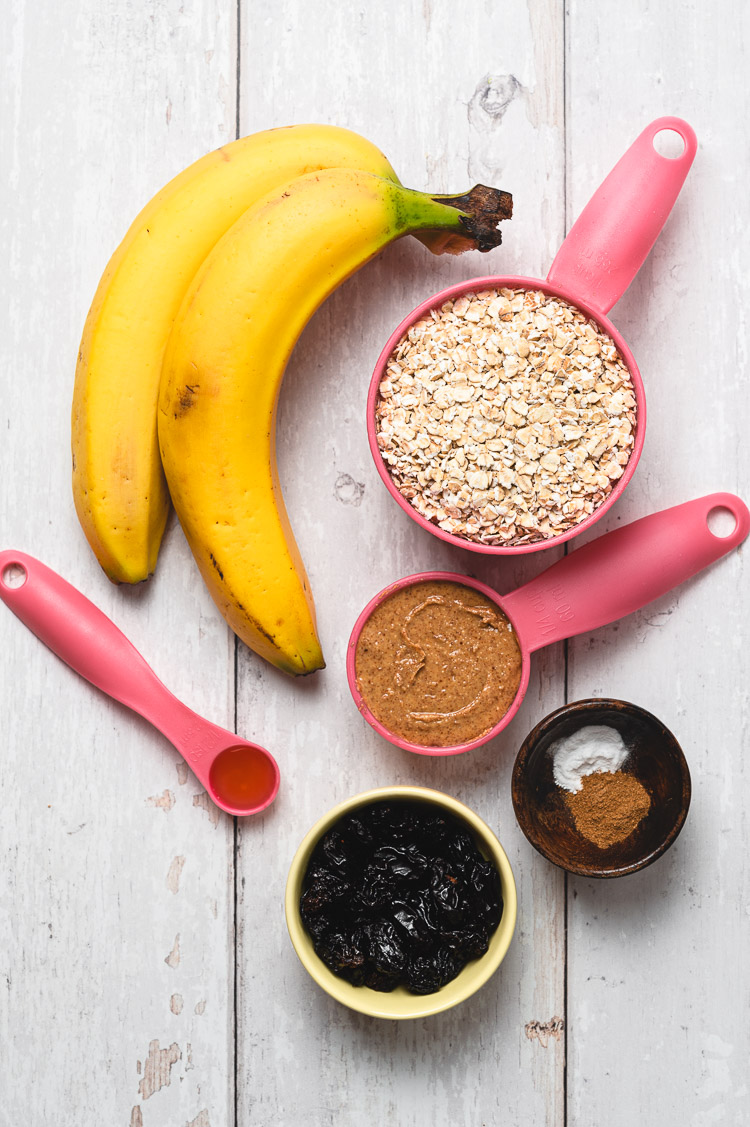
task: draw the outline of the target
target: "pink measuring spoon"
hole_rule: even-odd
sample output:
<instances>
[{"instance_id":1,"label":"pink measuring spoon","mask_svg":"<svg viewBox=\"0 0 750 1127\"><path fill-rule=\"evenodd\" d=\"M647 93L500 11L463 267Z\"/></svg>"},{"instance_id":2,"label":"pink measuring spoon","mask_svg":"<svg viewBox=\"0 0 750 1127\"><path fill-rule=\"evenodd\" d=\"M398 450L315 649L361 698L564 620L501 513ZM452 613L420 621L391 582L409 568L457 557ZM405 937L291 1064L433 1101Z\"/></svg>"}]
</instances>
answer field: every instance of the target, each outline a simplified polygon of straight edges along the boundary
<instances>
[{"instance_id":1,"label":"pink measuring spoon","mask_svg":"<svg viewBox=\"0 0 750 1127\"><path fill-rule=\"evenodd\" d=\"M64 662L99 689L146 719L176 747L216 805L231 815L256 814L270 805L279 788L279 768L267 750L211 723L183 704L163 685L141 655L113 622L76 588L38 560L22 552L7 550L0 552L0 597L19 619Z\"/></svg>"},{"instance_id":2,"label":"pink measuring spoon","mask_svg":"<svg viewBox=\"0 0 750 1127\"><path fill-rule=\"evenodd\" d=\"M444 572L428 572L406 577L384 589L362 611L352 631L347 654L347 675L354 702L368 723L383 737L406 750L425 755L452 755L466 752L489 741L509 724L521 705L530 678L530 655L540 648L614 622L662 596L742 543L750 530L750 513L745 503L732 494L716 493L651 515L614 530L572 552L525 585L504 596L481 582L463 575ZM356 674L356 648L363 625L375 608L391 595L404 587L436 580L446 580L476 589L495 602L513 625L523 658L520 684L510 708L488 732L473 741L449 747L434 747L407 742L385 728L371 713L359 689ZM734 531L723 537L711 531L708 521L711 512L727 509L735 519Z\"/></svg>"},{"instance_id":3,"label":"pink measuring spoon","mask_svg":"<svg viewBox=\"0 0 750 1127\"><path fill-rule=\"evenodd\" d=\"M579 216L556 255L546 279L517 276L487 276L460 282L425 300L397 326L380 354L371 380L367 404L368 439L375 466L388 491L401 508L426 531L454 545L475 552L493 555L530 553L554 547L590 528L620 497L635 471L645 441L646 403L642 379L631 350L607 314L633 280L657 238L676 201L697 151L696 135L688 123L676 117L662 117L647 126L614 167ZM588 315L612 338L630 373L636 399L636 423L633 447L623 473L603 502L581 522L554 538L509 546L481 544L451 533L424 518L396 488L379 448L375 416L380 387L390 356L410 327L444 304L466 293L502 288L539 290L554 297L562 298ZM654 142L661 132L679 133L684 146L682 154L674 158L660 155Z\"/></svg>"}]
</instances>

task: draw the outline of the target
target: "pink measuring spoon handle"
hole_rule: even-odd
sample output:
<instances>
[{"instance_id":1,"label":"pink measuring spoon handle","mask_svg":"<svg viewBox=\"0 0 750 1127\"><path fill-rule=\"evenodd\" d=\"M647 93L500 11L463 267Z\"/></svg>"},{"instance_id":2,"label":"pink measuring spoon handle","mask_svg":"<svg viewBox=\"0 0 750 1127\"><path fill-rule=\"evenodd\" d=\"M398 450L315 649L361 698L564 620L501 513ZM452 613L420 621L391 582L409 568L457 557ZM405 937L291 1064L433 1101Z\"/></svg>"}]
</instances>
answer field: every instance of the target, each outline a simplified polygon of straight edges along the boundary
<instances>
[{"instance_id":1,"label":"pink measuring spoon handle","mask_svg":"<svg viewBox=\"0 0 750 1127\"><path fill-rule=\"evenodd\" d=\"M206 783L195 762L210 750L209 745L221 746L226 743L226 732L200 717L175 697L163 684L133 645L112 621L77 589L40 561L22 552L7 550L0 552L0 598L29 629L72 669L105 693L141 715L165 735L188 759L201 780ZM10 586L5 573L14 565L22 569L26 577L21 586Z\"/></svg>"},{"instance_id":2,"label":"pink measuring spoon handle","mask_svg":"<svg viewBox=\"0 0 750 1127\"><path fill-rule=\"evenodd\" d=\"M531 581L502 599L503 609L507 611L525 647L531 651L578 634L587 633L627 615L662 596L739 545L750 532L750 513L746 505L733 494L717 493L659 512L614 530L571 553ZM715 509L727 509L735 517L735 528L729 536L717 536L708 528L708 515Z\"/></svg>"},{"instance_id":3,"label":"pink measuring spoon handle","mask_svg":"<svg viewBox=\"0 0 750 1127\"><path fill-rule=\"evenodd\" d=\"M579 216L562 245L548 274L548 281L605 315L628 288L657 238L679 194L697 150L696 136L690 125L679 118L663 117L652 122L640 135L612 170ZM673 159L660 155L654 147L655 136L664 129L679 133L684 143L684 153Z\"/></svg>"}]
</instances>

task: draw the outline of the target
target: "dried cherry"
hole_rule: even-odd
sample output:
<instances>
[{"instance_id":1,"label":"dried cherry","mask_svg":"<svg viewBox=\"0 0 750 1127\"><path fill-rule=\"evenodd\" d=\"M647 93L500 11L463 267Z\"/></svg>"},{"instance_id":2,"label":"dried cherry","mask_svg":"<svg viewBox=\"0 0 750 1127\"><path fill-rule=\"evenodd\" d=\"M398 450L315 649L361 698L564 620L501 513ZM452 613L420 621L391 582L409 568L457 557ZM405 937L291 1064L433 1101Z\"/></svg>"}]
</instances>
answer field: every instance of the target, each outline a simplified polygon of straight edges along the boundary
<instances>
[{"instance_id":1,"label":"dried cherry","mask_svg":"<svg viewBox=\"0 0 750 1127\"><path fill-rule=\"evenodd\" d=\"M483 858L470 834L458 820L420 802L375 803L341 819L317 844L306 871L300 903L301 915L319 957L332 971L355 985L365 985L378 991L391 991L401 983L416 994L433 993L457 976L467 962L484 954L502 915L503 906L499 874L492 863Z\"/></svg>"}]
</instances>

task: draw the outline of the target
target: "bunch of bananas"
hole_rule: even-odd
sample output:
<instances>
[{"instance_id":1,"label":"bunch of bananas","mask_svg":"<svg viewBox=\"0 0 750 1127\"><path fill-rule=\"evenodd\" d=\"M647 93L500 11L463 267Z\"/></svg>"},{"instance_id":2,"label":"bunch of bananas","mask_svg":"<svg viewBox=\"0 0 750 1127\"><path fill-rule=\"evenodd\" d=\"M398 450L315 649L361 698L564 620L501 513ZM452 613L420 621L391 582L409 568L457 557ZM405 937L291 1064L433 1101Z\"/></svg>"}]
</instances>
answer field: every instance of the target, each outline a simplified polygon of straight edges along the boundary
<instances>
[{"instance_id":1,"label":"bunch of bananas","mask_svg":"<svg viewBox=\"0 0 750 1127\"><path fill-rule=\"evenodd\" d=\"M388 243L405 234L415 233L435 253L491 248L501 242L497 222L511 215L510 195L480 186L461 197L435 197L405 189L381 151L357 134L333 126L309 125L270 130L241 139L203 157L172 180L138 215L105 269L86 321L77 364L72 417L73 489L77 515L97 559L112 582L138 583L154 571L171 499L207 586L230 626L247 645L287 673L308 673L324 666L308 582L288 521L275 466L275 411L284 370L297 338L314 311L333 290Z\"/></svg>"}]
</instances>

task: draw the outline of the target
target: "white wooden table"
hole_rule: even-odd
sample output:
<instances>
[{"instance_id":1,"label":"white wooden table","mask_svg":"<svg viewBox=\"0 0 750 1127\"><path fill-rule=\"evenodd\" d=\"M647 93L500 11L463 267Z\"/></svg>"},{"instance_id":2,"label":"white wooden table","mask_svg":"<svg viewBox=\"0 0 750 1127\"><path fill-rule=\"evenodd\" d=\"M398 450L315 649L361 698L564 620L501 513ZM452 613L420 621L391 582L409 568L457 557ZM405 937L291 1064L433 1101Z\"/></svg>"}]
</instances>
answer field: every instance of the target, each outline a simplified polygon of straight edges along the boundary
<instances>
[{"instance_id":1,"label":"white wooden table","mask_svg":"<svg viewBox=\"0 0 750 1127\"><path fill-rule=\"evenodd\" d=\"M374 736L351 704L344 673L345 640L363 602L394 577L434 566L469 572L506 590L550 564L554 554L491 562L445 546L420 531L388 498L370 461L364 425L365 392L379 348L401 316L436 288L482 272L545 274L569 225L613 163L650 119L672 112L694 124L700 144L693 170L658 245L612 316L639 360L650 406L646 447L634 481L598 530L716 489L750 494L747 318L750 245L747 54L750 23L743 0L706 5L534 0L457 5L446 0L390 0L352 7L333 0L62 0L5 0L2 21L2 193L0 546L28 550L68 577L115 619L172 689L200 712L272 748L283 771L283 790L267 815L239 823L218 813L160 735L76 677L0 606L0 758L3 889L0 907L0 1125L158 1127L424 1126L593 1127L746 1125L750 1113L748 725L748 585L742 550L640 614L536 657L524 709L500 737L478 752L446 761L409 756ZM233 640L204 589L177 524L171 525L156 577L135 590L112 587L93 559L75 518L70 489L69 414L75 357L85 313L106 260L140 206L181 167L236 134L308 119L346 124L380 144L410 186L456 192L479 180L513 191L516 213L499 251L435 260L413 239L392 247L328 302L305 333L285 379L279 425L282 482L316 596L328 669L299 684L274 671ZM386 782L433 785L469 803L496 829L510 856L520 891L518 931L502 970L468 1004L423 1023L378 1023L338 1007L307 978L288 941L281 905L288 864L305 830L337 800ZM655 712L680 739L693 772L693 804L682 837L657 865L619 882L568 879L534 852L514 823L508 784L515 752L531 725L562 702L592 695L622 696Z\"/></svg>"}]
</instances>

